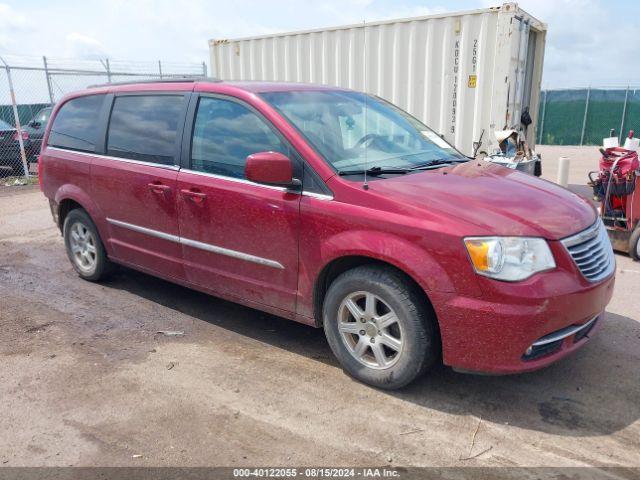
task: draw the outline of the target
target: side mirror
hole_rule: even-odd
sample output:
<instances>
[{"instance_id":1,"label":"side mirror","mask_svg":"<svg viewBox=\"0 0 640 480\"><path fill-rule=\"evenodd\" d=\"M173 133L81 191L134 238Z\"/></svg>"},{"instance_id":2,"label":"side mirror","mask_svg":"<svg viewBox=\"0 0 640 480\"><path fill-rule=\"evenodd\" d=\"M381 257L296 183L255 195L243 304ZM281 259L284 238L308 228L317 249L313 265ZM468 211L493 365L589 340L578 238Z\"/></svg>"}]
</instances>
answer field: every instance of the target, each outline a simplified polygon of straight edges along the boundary
<instances>
[{"instance_id":1,"label":"side mirror","mask_svg":"<svg viewBox=\"0 0 640 480\"><path fill-rule=\"evenodd\" d=\"M257 183L287 187L296 187L300 185L300 181L293 178L293 168L291 160L283 154L278 152L260 152L248 156L246 160L245 171L245 177L249 180Z\"/></svg>"}]
</instances>

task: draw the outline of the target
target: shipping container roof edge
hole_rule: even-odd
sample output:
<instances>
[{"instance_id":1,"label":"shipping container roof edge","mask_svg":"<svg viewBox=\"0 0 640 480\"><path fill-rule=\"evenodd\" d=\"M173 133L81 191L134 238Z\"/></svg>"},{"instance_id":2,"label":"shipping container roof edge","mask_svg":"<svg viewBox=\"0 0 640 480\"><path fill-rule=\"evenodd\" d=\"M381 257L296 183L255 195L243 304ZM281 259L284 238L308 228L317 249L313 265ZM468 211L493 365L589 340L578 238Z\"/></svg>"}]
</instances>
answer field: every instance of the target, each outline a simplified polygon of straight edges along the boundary
<instances>
[{"instance_id":1,"label":"shipping container roof edge","mask_svg":"<svg viewBox=\"0 0 640 480\"><path fill-rule=\"evenodd\" d=\"M534 17L520 8L517 3L505 3L501 6L455 12L445 12L437 14L393 19L344 25L278 33L274 33L228 39L209 39L209 45L213 46L230 42L237 42L277 37L283 37L340 30L345 30L362 27L366 25L367 27L424 20L451 17L473 15L499 11L510 12L524 16L528 19L531 27L539 31L547 31L547 24Z\"/></svg>"},{"instance_id":2,"label":"shipping container roof edge","mask_svg":"<svg viewBox=\"0 0 640 480\"><path fill-rule=\"evenodd\" d=\"M506 3L498 7L332 27L285 33L274 33L228 40L211 40L209 44L212 75L225 80L262 80L322 84L372 93L410 113L465 153L473 154L475 142L482 141L481 152L495 152L498 147L495 132L509 128L521 131L531 148L535 148L536 131L547 26L514 3ZM372 40L371 54L365 50L365 37ZM532 121L525 124L522 115L526 108Z\"/></svg>"}]
</instances>

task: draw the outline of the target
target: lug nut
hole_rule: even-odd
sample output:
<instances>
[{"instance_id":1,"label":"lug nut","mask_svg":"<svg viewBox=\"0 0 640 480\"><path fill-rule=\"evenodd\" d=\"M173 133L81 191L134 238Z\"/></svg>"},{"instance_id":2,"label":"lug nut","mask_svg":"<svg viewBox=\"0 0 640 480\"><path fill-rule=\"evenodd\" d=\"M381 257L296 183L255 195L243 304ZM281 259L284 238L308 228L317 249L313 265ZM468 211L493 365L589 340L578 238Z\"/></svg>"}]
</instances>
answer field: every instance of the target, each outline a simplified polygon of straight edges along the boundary
<instances>
[{"instance_id":1,"label":"lug nut","mask_svg":"<svg viewBox=\"0 0 640 480\"><path fill-rule=\"evenodd\" d=\"M366 321L364 317L359 320L363 323L367 322Z\"/></svg>"},{"instance_id":2,"label":"lug nut","mask_svg":"<svg viewBox=\"0 0 640 480\"><path fill-rule=\"evenodd\" d=\"M371 338L370 341L371 343L375 343L375 338Z\"/></svg>"},{"instance_id":3,"label":"lug nut","mask_svg":"<svg viewBox=\"0 0 640 480\"><path fill-rule=\"evenodd\" d=\"M359 334L361 335L365 335L366 331L365 333L365 330L360 330Z\"/></svg>"}]
</instances>

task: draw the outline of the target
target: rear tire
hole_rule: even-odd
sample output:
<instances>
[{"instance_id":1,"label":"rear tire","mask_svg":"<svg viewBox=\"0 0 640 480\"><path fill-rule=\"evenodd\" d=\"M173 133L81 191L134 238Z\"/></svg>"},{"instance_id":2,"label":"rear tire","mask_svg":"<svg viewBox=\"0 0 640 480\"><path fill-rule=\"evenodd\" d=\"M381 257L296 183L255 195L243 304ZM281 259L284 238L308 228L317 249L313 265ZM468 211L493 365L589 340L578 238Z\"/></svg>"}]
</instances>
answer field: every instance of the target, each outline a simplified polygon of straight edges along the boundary
<instances>
[{"instance_id":1,"label":"rear tire","mask_svg":"<svg viewBox=\"0 0 640 480\"><path fill-rule=\"evenodd\" d=\"M374 387L391 390L400 388L410 383L432 366L440 356L440 342L434 316L428 307L421 291L409 282L403 274L390 268L368 265L349 270L338 277L330 286L323 305L323 320L325 333L330 347L345 371L355 378Z\"/></svg>"},{"instance_id":2,"label":"rear tire","mask_svg":"<svg viewBox=\"0 0 640 480\"><path fill-rule=\"evenodd\" d=\"M101 280L113 270L113 264L108 259L101 239L95 225L86 211L82 209L74 209L67 214L63 227L63 234L67 255L73 267L81 278L93 282Z\"/></svg>"},{"instance_id":3,"label":"rear tire","mask_svg":"<svg viewBox=\"0 0 640 480\"><path fill-rule=\"evenodd\" d=\"M632 258L636 261L640 261L640 223L634 230L630 236L629 245L629 253Z\"/></svg>"}]
</instances>

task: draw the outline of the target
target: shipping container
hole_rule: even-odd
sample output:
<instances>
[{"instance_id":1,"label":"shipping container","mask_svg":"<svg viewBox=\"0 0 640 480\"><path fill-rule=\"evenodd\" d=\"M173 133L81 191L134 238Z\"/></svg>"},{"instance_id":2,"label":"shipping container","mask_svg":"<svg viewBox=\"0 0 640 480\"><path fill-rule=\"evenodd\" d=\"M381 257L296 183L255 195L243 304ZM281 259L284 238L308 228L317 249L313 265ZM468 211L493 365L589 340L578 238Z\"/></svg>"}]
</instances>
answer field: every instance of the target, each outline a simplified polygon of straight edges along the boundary
<instances>
[{"instance_id":1,"label":"shipping container","mask_svg":"<svg viewBox=\"0 0 640 480\"><path fill-rule=\"evenodd\" d=\"M525 129L521 124L522 110L528 106L532 122L524 132L530 147L534 146L545 43L546 25L525 12L514 3L506 3L500 7L453 13L409 18L229 40L209 40L212 75L223 80L254 80L285 81L326 84L368 92L379 96L399 106L424 122L466 154L472 154L473 144L484 130L481 151L493 152L498 146L492 131L508 128Z\"/></svg>"}]
</instances>

